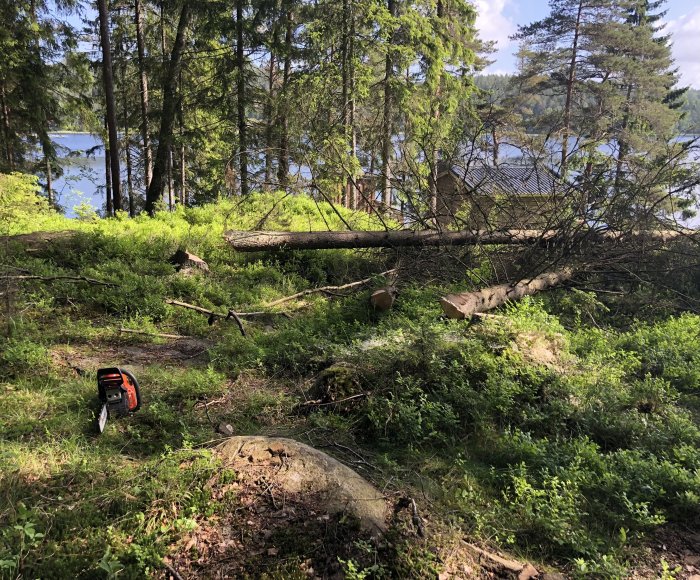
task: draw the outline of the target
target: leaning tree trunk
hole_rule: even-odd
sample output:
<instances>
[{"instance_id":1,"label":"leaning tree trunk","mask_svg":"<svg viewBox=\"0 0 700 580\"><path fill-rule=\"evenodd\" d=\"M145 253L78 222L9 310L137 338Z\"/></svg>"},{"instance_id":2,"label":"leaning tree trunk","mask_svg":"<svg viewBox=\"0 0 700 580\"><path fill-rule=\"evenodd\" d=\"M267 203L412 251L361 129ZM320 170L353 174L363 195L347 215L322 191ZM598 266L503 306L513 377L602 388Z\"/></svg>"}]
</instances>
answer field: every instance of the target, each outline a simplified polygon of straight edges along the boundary
<instances>
[{"instance_id":1,"label":"leaning tree trunk","mask_svg":"<svg viewBox=\"0 0 700 580\"><path fill-rule=\"evenodd\" d=\"M156 155L152 178L146 197L146 211L150 214L154 213L156 203L162 198L164 190L168 163L172 142L174 121L176 115L177 101L176 96L179 72L185 45L185 34L192 14L189 0L183 4L166 77L163 84L163 108Z\"/></svg>"},{"instance_id":2,"label":"leaning tree trunk","mask_svg":"<svg viewBox=\"0 0 700 580\"><path fill-rule=\"evenodd\" d=\"M564 109L564 117L562 141L561 167L560 174L566 177L566 168L568 160L568 141L570 133L572 99L578 53L578 48L580 33L581 21L583 10L583 0L579 0L572 44L572 51L571 58L566 86L566 93Z\"/></svg>"},{"instance_id":3,"label":"leaning tree trunk","mask_svg":"<svg viewBox=\"0 0 700 580\"><path fill-rule=\"evenodd\" d=\"M561 284L572 278L574 270L568 267L557 271L544 273L529 280L524 280L514 284L503 284L476 291L457 294L451 294L441 298L440 303L446 316L455 319L469 319L475 314L484 312L498 307L510 300L518 300L524 297Z\"/></svg>"},{"instance_id":4,"label":"leaning tree trunk","mask_svg":"<svg viewBox=\"0 0 700 580\"><path fill-rule=\"evenodd\" d=\"M106 103L108 131L112 198L114 211L121 210L120 168L116 105L115 103L110 41L108 19L107 0L98 0L99 22L103 61L103 79Z\"/></svg>"}]
</instances>

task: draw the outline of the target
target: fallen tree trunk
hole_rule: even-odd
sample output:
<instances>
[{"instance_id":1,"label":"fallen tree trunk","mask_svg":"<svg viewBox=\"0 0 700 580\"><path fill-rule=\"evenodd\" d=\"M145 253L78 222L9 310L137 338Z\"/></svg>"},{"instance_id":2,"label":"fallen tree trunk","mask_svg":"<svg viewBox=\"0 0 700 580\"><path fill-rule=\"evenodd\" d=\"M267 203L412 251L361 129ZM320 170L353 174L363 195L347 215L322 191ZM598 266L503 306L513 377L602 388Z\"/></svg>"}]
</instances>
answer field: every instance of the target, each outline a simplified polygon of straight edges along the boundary
<instances>
[{"instance_id":1,"label":"fallen tree trunk","mask_svg":"<svg viewBox=\"0 0 700 580\"><path fill-rule=\"evenodd\" d=\"M648 242L664 244L684 237L693 237L698 233L690 230L637 230L626 232L583 229L573 232L562 232L558 230L533 230L516 229L512 230L485 231L467 230L456 231L412 230L378 231L318 231L314 232L242 231L229 231L224 234L224 238L234 249L243 252L274 250L374 248L381 247L408 247L458 245L517 245L547 242L588 242L633 243Z\"/></svg>"},{"instance_id":2,"label":"fallen tree trunk","mask_svg":"<svg viewBox=\"0 0 700 580\"><path fill-rule=\"evenodd\" d=\"M302 232L228 231L223 236L234 249L243 252L285 249L333 249L391 247L483 244L522 244L544 239L550 239L556 237L556 231L520 230L507 230L496 232L462 231L433 231L398 230L394 231L330 231Z\"/></svg>"},{"instance_id":3,"label":"fallen tree trunk","mask_svg":"<svg viewBox=\"0 0 700 580\"><path fill-rule=\"evenodd\" d=\"M571 279L574 273L573 268L564 268L558 271L543 273L529 280L524 280L514 284L503 284L476 291L457 294L451 294L441 298L440 303L447 317L455 319L469 319L475 314L484 312L500 306L510 300L517 300L527 296L558 285Z\"/></svg>"}]
</instances>

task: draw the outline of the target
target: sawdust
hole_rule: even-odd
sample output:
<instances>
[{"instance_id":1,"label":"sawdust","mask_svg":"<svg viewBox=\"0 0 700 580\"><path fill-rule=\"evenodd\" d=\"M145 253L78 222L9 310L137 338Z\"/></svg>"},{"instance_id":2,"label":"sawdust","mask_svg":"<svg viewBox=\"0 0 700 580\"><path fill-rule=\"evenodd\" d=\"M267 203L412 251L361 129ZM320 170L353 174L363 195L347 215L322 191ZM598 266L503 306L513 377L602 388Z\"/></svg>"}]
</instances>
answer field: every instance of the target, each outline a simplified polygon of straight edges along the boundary
<instances>
[{"instance_id":1,"label":"sawdust","mask_svg":"<svg viewBox=\"0 0 700 580\"><path fill-rule=\"evenodd\" d=\"M561 371L565 370L568 365L568 361L566 355L566 348L563 335L557 334L547 334L533 331L516 333L512 345L513 351L520 353L527 360L535 364L543 365L555 370Z\"/></svg>"}]
</instances>

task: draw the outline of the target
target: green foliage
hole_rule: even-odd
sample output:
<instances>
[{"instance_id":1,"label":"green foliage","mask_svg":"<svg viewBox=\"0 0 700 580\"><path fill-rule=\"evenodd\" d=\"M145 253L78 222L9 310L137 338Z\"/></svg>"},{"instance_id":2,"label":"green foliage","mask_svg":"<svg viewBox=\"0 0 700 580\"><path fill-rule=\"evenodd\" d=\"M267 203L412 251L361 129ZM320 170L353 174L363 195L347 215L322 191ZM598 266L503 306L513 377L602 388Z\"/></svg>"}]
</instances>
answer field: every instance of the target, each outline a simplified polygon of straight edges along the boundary
<instances>
[{"instance_id":1,"label":"green foliage","mask_svg":"<svg viewBox=\"0 0 700 580\"><path fill-rule=\"evenodd\" d=\"M50 218L57 214L50 208L45 198L39 197L38 180L34 175L19 173L4 174L0 173L0 234L5 235L20 233L26 231L33 231L37 228L49 226L56 222Z\"/></svg>"}]
</instances>

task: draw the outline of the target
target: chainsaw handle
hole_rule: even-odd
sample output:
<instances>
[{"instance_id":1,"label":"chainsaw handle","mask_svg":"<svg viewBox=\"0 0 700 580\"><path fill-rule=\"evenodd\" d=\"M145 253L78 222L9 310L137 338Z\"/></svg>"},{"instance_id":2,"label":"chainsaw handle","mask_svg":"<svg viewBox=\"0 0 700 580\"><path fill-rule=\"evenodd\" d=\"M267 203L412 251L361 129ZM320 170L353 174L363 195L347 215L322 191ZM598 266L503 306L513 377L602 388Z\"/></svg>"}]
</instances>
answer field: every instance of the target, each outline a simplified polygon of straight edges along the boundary
<instances>
[{"instance_id":1,"label":"chainsaw handle","mask_svg":"<svg viewBox=\"0 0 700 580\"><path fill-rule=\"evenodd\" d=\"M123 369L119 369L121 373L127 376L131 381L133 383L137 401L137 406L130 412L134 412L139 410L141 406L141 398L139 385L137 380L135 376L130 371Z\"/></svg>"}]
</instances>

